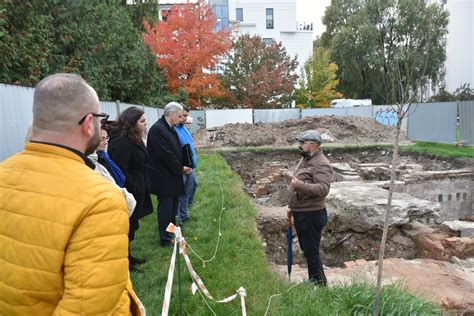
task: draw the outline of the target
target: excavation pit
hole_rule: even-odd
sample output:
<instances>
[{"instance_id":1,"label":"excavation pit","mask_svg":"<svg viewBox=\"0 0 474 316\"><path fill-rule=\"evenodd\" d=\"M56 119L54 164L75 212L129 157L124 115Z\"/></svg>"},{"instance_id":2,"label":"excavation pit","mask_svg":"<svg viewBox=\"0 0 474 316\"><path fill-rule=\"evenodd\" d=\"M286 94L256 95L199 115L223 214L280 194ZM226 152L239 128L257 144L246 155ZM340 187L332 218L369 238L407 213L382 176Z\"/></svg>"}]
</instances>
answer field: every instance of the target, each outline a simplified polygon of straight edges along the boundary
<instances>
[{"instance_id":1,"label":"excavation pit","mask_svg":"<svg viewBox=\"0 0 474 316\"><path fill-rule=\"evenodd\" d=\"M325 265L335 267L343 267L346 262L356 260L374 260L378 256L383 224L383 215L389 182L392 156L392 150L387 147L372 147L368 148L332 148L324 151L334 168L333 184L327 203L330 220L323 233L321 252ZM430 233L442 232L444 237L461 236L461 232L447 229L442 230L442 222L449 221L470 219L474 213L472 200L474 176L471 159L445 158L424 154L401 153L398 166L391 222L386 250L386 258L395 258L411 259L430 256L424 249L420 249L420 240L414 237L410 226L414 221L431 229ZM286 265L287 249L286 233L287 229L286 211L288 202L285 174L294 168L299 158L296 149L238 152L223 152L222 154L234 171L238 173L244 182L246 191L254 200L259 208L257 224L268 259L273 264ZM294 237L294 264L304 264L305 260L299 248L296 235ZM470 238L470 228L466 228L463 233ZM447 253L443 258L450 258L450 250L442 250Z\"/></svg>"}]
</instances>

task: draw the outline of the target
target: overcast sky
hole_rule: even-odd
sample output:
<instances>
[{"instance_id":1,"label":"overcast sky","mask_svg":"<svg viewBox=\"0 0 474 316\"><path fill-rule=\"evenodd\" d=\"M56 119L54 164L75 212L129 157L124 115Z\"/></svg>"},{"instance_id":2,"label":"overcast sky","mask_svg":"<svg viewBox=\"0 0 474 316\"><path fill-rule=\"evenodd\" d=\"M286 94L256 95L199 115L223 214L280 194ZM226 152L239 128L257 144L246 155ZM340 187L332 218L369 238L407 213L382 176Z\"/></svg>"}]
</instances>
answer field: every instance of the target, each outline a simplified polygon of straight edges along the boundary
<instances>
[{"instance_id":1,"label":"overcast sky","mask_svg":"<svg viewBox=\"0 0 474 316\"><path fill-rule=\"evenodd\" d=\"M297 20L303 22L313 22L313 38L314 38L324 32L325 28L321 20L324 14L326 6L330 4L331 0L296 0L297 6Z\"/></svg>"}]
</instances>

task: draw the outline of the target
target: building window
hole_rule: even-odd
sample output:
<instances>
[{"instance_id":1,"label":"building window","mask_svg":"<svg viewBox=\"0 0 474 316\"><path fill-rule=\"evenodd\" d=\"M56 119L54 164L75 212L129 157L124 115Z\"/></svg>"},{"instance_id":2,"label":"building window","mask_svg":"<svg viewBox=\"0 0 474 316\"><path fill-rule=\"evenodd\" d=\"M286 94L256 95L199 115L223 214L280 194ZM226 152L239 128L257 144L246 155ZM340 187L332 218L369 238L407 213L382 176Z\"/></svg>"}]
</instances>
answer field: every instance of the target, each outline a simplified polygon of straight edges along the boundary
<instances>
[{"instance_id":1,"label":"building window","mask_svg":"<svg viewBox=\"0 0 474 316\"><path fill-rule=\"evenodd\" d=\"M229 9L228 5L217 5L217 4L212 6L213 9L217 19L216 27L215 27L214 31L218 31L222 30L227 31L229 30Z\"/></svg>"},{"instance_id":2,"label":"building window","mask_svg":"<svg viewBox=\"0 0 474 316\"><path fill-rule=\"evenodd\" d=\"M162 21L166 22L168 17L171 13L171 10L169 9L163 9L165 10L161 10Z\"/></svg>"},{"instance_id":3,"label":"building window","mask_svg":"<svg viewBox=\"0 0 474 316\"><path fill-rule=\"evenodd\" d=\"M263 38L262 41L267 45L271 45L273 41L273 39L271 38Z\"/></svg>"},{"instance_id":4,"label":"building window","mask_svg":"<svg viewBox=\"0 0 474 316\"><path fill-rule=\"evenodd\" d=\"M236 8L236 20L242 22L243 22L243 8Z\"/></svg>"},{"instance_id":5,"label":"building window","mask_svg":"<svg viewBox=\"0 0 474 316\"><path fill-rule=\"evenodd\" d=\"M266 8L266 29L273 29L274 27L274 21L273 8Z\"/></svg>"}]
</instances>

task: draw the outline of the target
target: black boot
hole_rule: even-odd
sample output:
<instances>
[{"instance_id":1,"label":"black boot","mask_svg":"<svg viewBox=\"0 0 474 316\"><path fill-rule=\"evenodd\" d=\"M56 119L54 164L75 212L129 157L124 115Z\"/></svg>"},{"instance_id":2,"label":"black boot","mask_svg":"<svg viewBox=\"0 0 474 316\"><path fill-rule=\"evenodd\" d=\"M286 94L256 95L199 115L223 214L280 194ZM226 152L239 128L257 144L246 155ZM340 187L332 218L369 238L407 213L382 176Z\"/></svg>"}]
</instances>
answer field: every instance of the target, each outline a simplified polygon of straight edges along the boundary
<instances>
[{"instance_id":1,"label":"black boot","mask_svg":"<svg viewBox=\"0 0 474 316\"><path fill-rule=\"evenodd\" d=\"M131 265L137 265L146 263L146 259L139 258L133 257L130 253L129 256L129 261Z\"/></svg>"},{"instance_id":2,"label":"black boot","mask_svg":"<svg viewBox=\"0 0 474 316\"><path fill-rule=\"evenodd\" d=\"M137 258L132 255L130 249L130 245L129 247L129 252L128 257L130 265L137 265L146 263L146 261L145 259Z\"/></svg>"},{"instance_id":3,"label":"black boot","mask_svg":"<svg viewBox=\"0 0 474 316\"><path fill-rule=\"evenodd\" d=\"M130 263L129 268L130 272L143 273L143 270L140 269L135 266L137 265L131 264Z\"/></svg>"}]
</instances>

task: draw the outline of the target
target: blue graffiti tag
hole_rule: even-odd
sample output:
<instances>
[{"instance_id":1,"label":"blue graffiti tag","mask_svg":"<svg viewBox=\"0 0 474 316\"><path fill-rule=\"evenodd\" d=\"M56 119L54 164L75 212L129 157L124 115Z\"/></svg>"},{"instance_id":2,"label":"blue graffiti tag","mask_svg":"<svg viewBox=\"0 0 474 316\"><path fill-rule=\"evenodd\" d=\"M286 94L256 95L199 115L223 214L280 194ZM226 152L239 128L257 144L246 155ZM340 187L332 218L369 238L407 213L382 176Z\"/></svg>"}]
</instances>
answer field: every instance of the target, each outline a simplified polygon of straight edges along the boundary
<instances>
[{"instance_id":1,"label":"blue graffiti tag","mask_svg":"<svg viewBox=\"0 0 474 316\"><path fill-rule=\"evenodd\" d=\"M397 112L393 109L387 108L383 108L385 109L381 109L377 110L374 116L374 119L378 122L382 124L387 125L396 126L396 125L398 121Z\"/></svg>"}]
</instances>

